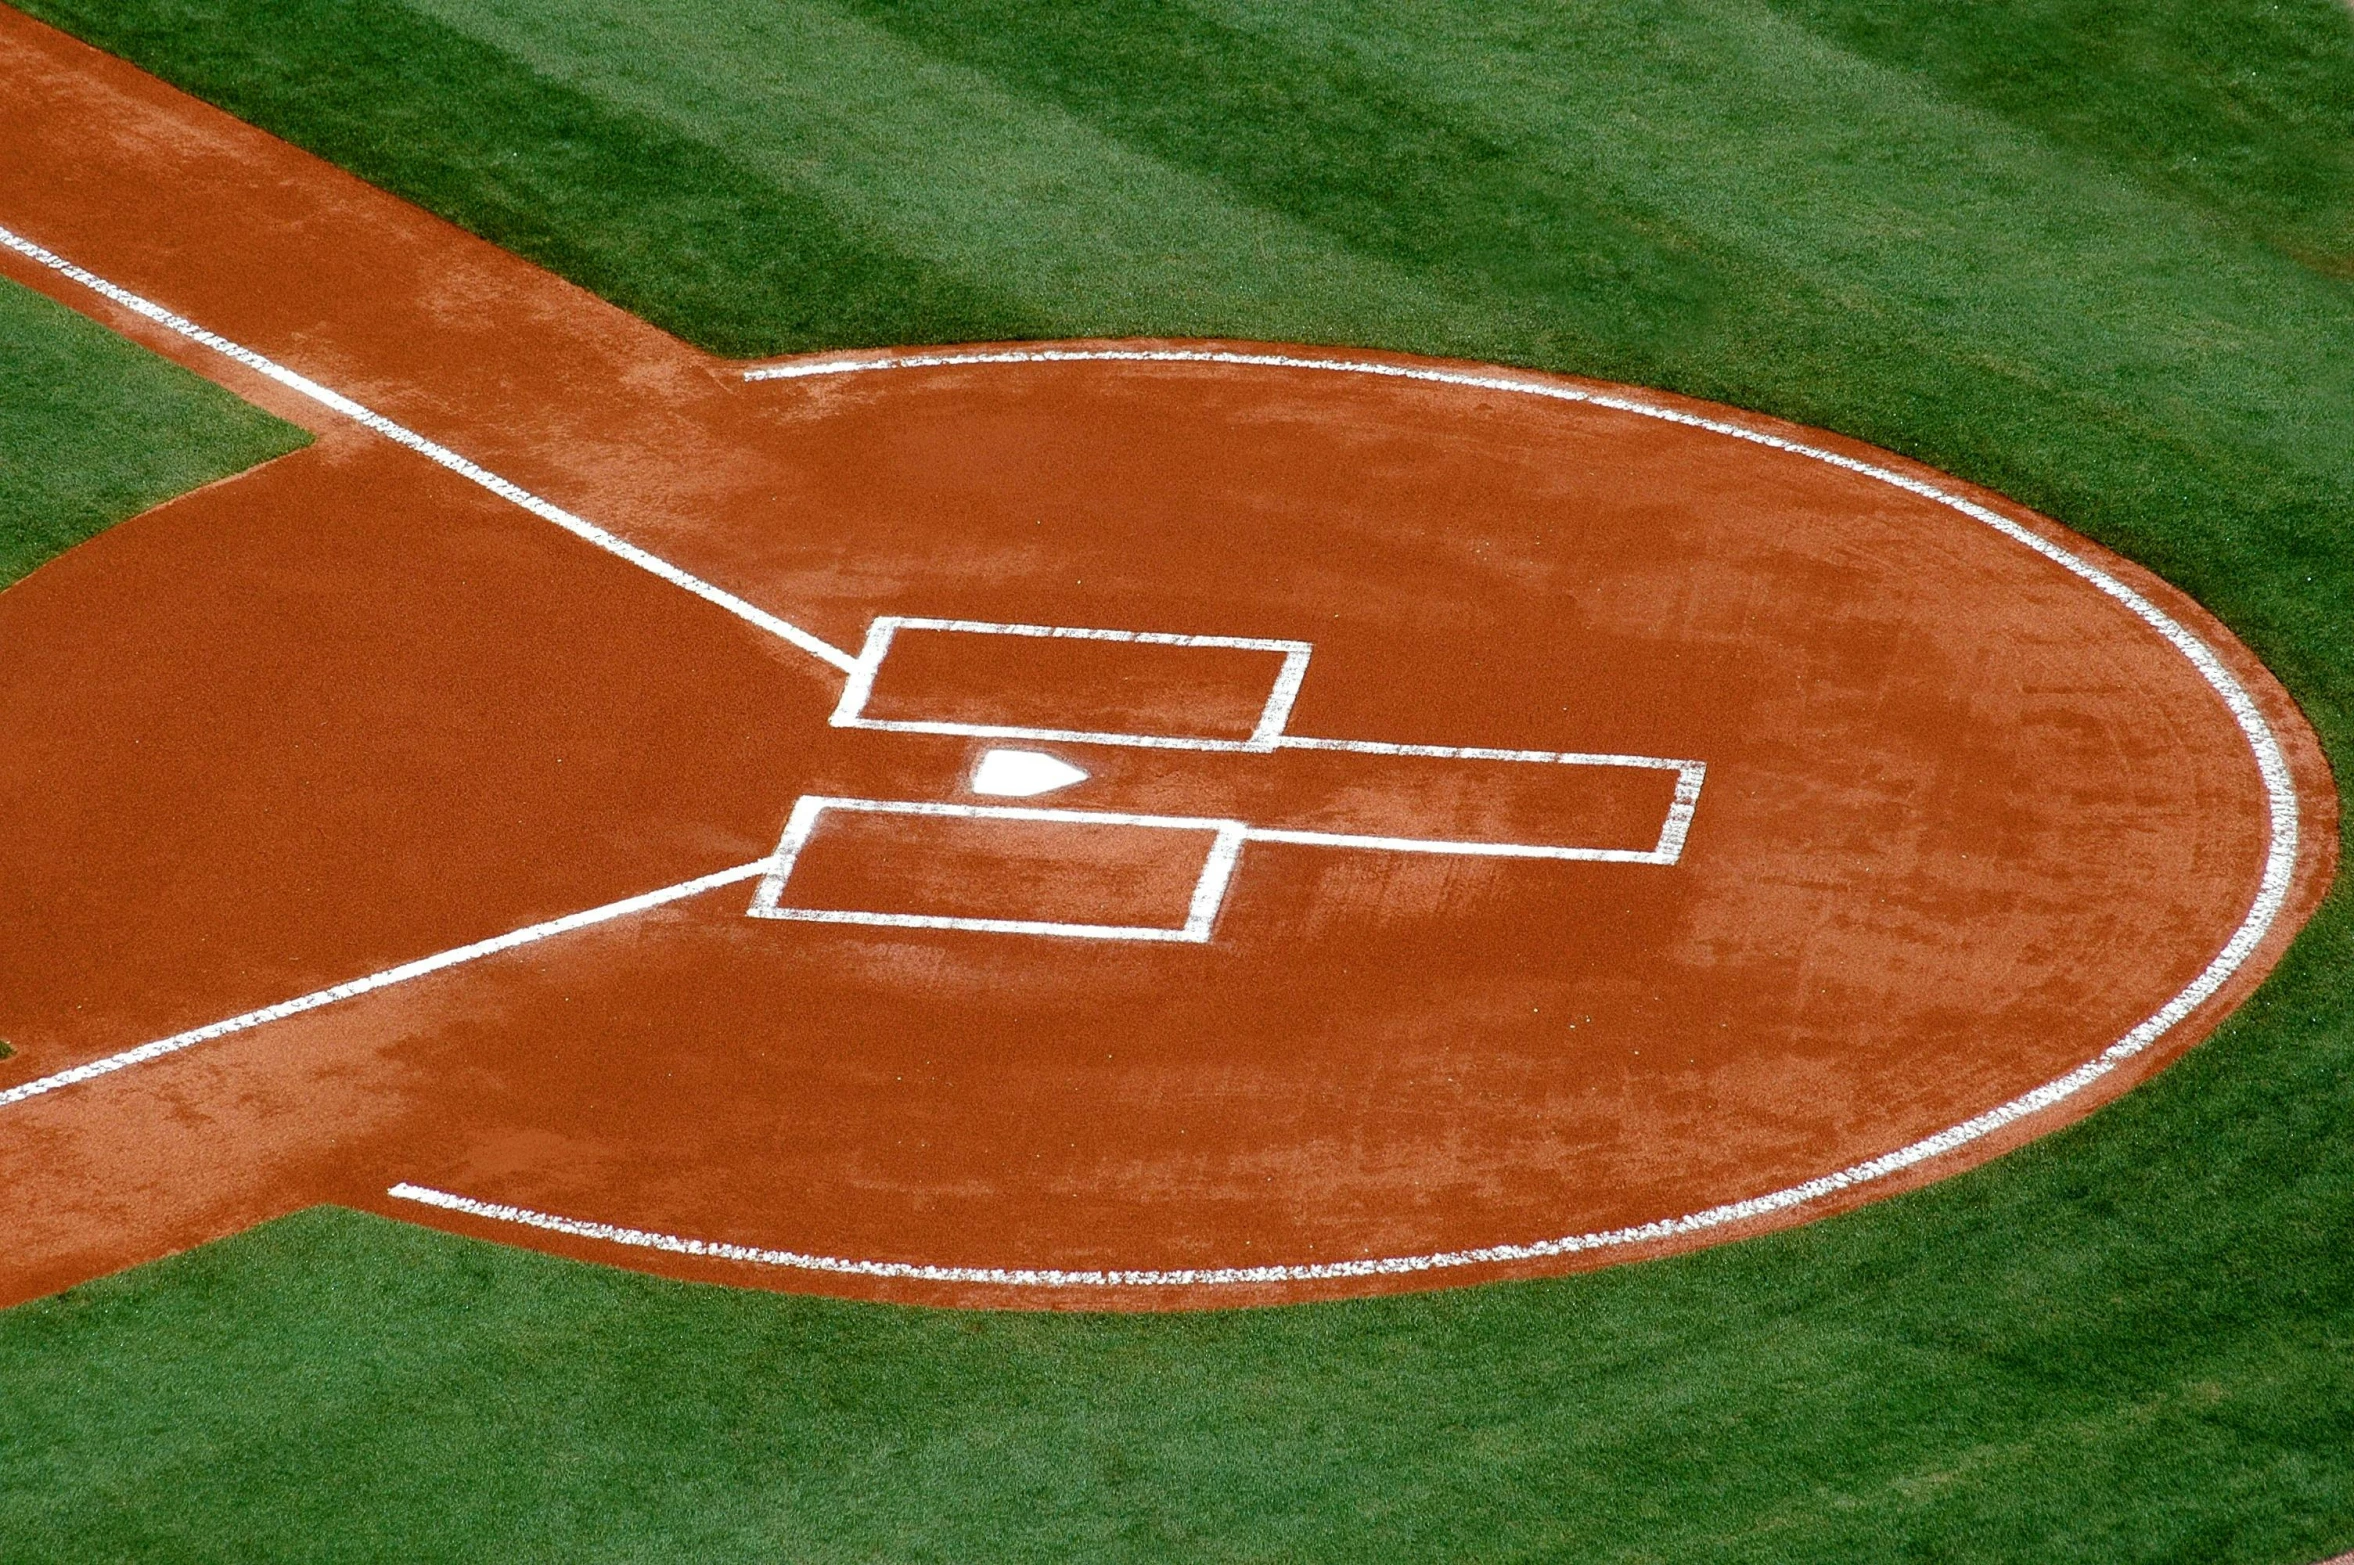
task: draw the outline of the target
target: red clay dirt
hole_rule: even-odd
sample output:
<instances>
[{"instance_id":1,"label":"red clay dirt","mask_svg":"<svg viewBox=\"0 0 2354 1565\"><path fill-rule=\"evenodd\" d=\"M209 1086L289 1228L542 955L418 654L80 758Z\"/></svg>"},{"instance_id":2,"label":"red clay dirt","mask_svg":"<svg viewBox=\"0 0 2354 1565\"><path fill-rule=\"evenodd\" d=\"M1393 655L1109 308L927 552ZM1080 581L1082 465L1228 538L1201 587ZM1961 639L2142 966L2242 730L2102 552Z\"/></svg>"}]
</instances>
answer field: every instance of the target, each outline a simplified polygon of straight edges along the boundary
<instances>
[{"instance_id":1,"label":"red clay dirt","mask_svg":"<svg viewBox=\"0 0 2354 1565\"><path fill-rule=\"evenodd\" d=\"M749 919L749 882L531 945L0 1107L0 1303L38 1295L323 1200L683 1277L953 1304L1134 1308L1256 1303L1564 1270L1798 1222L1955 1171L2083 1115L2187 1049L2250 991L2318 900L2335 866L2335 795L2312 733L2252 655L2184 595L2036 514L1853 441L1646 391L1625 396L1865 461L1987 507L2147 597L2248 690L2286 760L2301 818L2280 912L2227 982L2152 1045L2073 1095L1896 1173L1736 1221L1625 1244L1432 1269L1182 1285L986 1281L986 1269L1310 1268L1626 1230L1786 1189L1933 1137L2091 1061L2193 983L2248 918L2278 829L2248 736L2187 654L2086 579L1951 506L1809 456L1588 402L1308 368L1193 362L975 363L757 382L518 260L56 33L0 8L0 225L284 364L847 651L881 614L1313 642L1288 733L1404 744L1695 758L1709 771L1677 863L1478 858L1251 841L1204 943ZM0 1092L182 1030L544 920L763 858L803 795L976 804L970 770L993 741L1046 751L1090 773L1034 805L1320 830L1648 848L1673 797L1674 772L1292 750L1252 755L832 727L840 670L18 255L0 268L319 432L314 447L121 524L0 595L0 837ZM1176 925L1208 836L1038 821L1010 833L872 814L820 828L790 886L799 906ZM869 716L1245 736L1277 655L908 631ZM814 1257L982 1270L948 1281L677 1254L420 1206L387 1193L401 1182L586 1222Z\"/></svg>"}]
</instances>

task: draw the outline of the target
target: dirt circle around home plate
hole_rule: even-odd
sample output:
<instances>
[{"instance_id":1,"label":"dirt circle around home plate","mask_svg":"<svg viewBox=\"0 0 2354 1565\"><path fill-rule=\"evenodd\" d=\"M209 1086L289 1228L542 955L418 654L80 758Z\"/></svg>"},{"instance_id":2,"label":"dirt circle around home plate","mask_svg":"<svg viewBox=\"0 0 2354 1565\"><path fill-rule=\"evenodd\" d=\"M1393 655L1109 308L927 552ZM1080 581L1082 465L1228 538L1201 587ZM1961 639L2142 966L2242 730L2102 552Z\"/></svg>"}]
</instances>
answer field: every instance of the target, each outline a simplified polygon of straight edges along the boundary
<instances>
[{"instance_id":1,"label":"dirt circle around home plate","mask_svg":"<svg viewBox=\"0 0 2354 1565\"><path fill-rule=\"evenodd\" d=\"M1856 443L1646 391L1430 361L1245 345L1107 344L867 356L756 368L742 388L775 483L768 503L726 519L730 587L818 650L765 640L767 843L711 885L344 1003L382 1008L436 1109L437 1134L366 1158L379 1209L600 1259L740 1281L969 1303L1157 1307L1269 1301L1591 1266L1803 1220L1959 1169L2083 1114L2191 1045L2255 983L2327 883L2330 791L2310 735L2277 683L2195 603L2041 516ZM667 731L630 735L690 770L711 703L681 689ZM690 643L762 638L676 593ZM452 630L495 664L498 629Z\"/></svg>"},{"instance_id":2,"label":"dirt circle around home plate","mask_svg":"<svg viewBox=\"0 0 2354 1565\"><path fill-rule=\"evenodd\" d=\"M2331 794L2302 720L2245 650L2180 594L2041 517L1853 442L1651 393L1465 366L1240 345L1080 345L814 361L754 373L826 491L798 508L864 542L849 559L926 558L930 580L871 618L829 725L834 748L795 782L779 854L740 921L674 970L671 986L747 994L780 969L775 1001L721 1018L697 1058L729 1057L728 1031L774 1041L770 1067L688 1087L631 1130L625 1192L404 1185L404 1198L582 1243L822 1276L1128 1303L1294 1296L1595 1264L1804 1218L1957 1169L2084 1113L2195 1041L2256 978L2326 880ZM1084 774L1037 800L977 791L989 769L1023 757ZM749 1160L720 1146L784 1152L739 1198L696 1172ZM818 1224L774 1215L826 1187ZM771 1142L782 1101L821 1108Z\"/></svg>"},{"instance_id":3,"label":"dirt circle around home plate","mask_svg":"<svg viewBox=\"0 0 2354 1565\"><path fill-rule=\"evenodd\" d=\"M1396 354L1238 343L1102 342L886 352L749 367L707 357L556 277L11 12L0 268L315 431L314 446L120 524L0 593L0 1030L18 1049L0 1068L0 1300L32 1296L325 1200L586 1258L750 1285L1007 1307L1208 1308L1595 1266L1802 1221L1963 1168L2091 1111L2199 1041L2273 965L2335 869L2336 794L2310 728L2251 653L2185 594L2024 507L1858 441L1658 392Z\"/></svg>"}]
</instances>

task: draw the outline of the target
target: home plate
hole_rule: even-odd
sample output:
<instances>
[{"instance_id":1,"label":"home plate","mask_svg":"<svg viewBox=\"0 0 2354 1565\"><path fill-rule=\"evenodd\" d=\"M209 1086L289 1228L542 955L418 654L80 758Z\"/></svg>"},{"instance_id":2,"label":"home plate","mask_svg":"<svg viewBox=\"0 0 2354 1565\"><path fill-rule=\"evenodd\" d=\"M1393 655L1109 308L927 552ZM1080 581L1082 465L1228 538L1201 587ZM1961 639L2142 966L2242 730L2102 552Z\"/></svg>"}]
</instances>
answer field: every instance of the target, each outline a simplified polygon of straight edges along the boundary
<instances>
[{"instance_id":1,"label":"home plate","mask_svg":"<svg viewBox=\"0 0 2354 1565\"><path fill-rule=\"evenodd\" d=\"M1089 774L1085 770L1053 756L1038 751L992 748L985 753L974 771L970 787L973 793L1005 797L1033 797L1053 792L1085 780Z\"/></svg>"}]
</instances>

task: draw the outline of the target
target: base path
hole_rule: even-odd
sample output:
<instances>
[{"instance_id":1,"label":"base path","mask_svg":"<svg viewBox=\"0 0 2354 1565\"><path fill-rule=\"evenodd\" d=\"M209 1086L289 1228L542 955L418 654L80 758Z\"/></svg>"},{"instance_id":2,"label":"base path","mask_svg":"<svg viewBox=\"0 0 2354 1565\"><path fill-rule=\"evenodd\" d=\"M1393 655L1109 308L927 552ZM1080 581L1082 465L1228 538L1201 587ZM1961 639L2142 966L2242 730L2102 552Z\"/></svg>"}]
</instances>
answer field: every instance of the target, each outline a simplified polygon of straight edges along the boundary
<instances>
[{"instance_id":1,"label":"base path","mask_svg":"<svg viewBox=\"0 0 2354 1565\"><path fill-rule=\"evenodd\" d=\"M2266 972L2329 880L2335 797L2312 736L2277 683L2196 603L2043 517L1856 441L1658 393L1400 356L1237 344L1103 343L856 354L753 367L710 360L559 280L7 10L0 10L0 268L319 432L313 447L116 527L0 596L0 1075L0 1302L32 1296L323 1200L595 1260L726 1282L946 1303L1137 1308L1267 1302L1590 1266L1802 1221L1960 1169L2087 1113L2198 1041Z\"/></svg>"}]
</instances>

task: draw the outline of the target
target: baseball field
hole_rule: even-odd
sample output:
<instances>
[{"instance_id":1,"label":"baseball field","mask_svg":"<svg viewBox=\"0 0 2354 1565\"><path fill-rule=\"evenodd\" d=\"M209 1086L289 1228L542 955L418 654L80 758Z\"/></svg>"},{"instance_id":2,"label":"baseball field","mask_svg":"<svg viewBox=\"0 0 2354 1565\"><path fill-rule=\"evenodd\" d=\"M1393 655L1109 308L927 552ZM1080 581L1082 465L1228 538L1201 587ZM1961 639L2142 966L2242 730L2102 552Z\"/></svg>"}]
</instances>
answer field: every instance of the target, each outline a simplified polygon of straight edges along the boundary
<instances>
[{"instance_id":1,"label":"baseball field","mask_svg":"<svg viewBox=\"0 0 2354 1565\"><path fill-rule=\"evenodd\" d=\"M2354 1542L2354 925L2333 883L2354 690L2354 18L2340 0L1884 0L1039 5L978 0L18 0L0 11L0 1424L0 1559L2316 1561Z\"/></svg>"}]
</instances>

